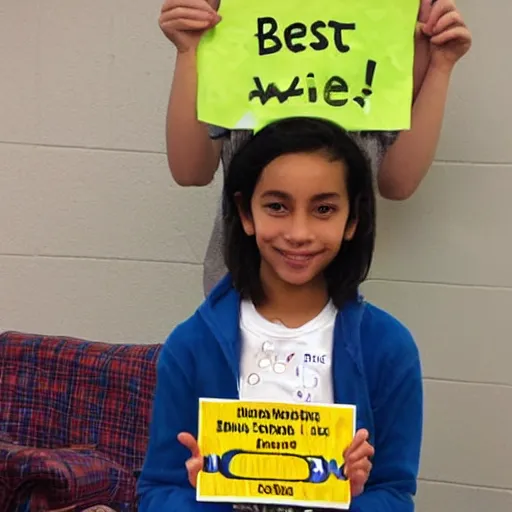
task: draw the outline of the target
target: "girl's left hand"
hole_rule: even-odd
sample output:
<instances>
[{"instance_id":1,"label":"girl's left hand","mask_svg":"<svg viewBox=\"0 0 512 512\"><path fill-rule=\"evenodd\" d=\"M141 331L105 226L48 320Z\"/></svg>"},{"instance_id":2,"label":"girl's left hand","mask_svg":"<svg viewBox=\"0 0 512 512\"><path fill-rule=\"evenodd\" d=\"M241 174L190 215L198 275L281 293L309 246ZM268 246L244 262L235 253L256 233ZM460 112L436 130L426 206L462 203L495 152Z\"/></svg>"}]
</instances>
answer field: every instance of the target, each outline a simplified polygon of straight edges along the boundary
<instances>
[{"instance_id":1,"label":"girl's left hand","mask_svg":"<svg viewBox=\"0 0 512 512\"><path fill-rule=\"evenodd\" d=\"M353 497L360 495L363 491L373 465L370 461L374 454L374 448L368 442L369 434L367 430L362 429L357 431L355 436L350 446L344 451L344 473L346 478L350 481L351 487L351 493Z\"/></svg>"},{"instance_id":2,"label":"girl's left hand","mask_svg":"<svg viewBox=\"0 0 512 512\"><path fill-rule=\"evenodd\" d=\"M457 61L469 51L472 43L472 38L471 34L455 4L454 0L422 0L419 21L423 23L422 30L423 34L430 40L431 54L431 65L437 66L449 71L453 68Z\"/></svg>"}]
</instances>

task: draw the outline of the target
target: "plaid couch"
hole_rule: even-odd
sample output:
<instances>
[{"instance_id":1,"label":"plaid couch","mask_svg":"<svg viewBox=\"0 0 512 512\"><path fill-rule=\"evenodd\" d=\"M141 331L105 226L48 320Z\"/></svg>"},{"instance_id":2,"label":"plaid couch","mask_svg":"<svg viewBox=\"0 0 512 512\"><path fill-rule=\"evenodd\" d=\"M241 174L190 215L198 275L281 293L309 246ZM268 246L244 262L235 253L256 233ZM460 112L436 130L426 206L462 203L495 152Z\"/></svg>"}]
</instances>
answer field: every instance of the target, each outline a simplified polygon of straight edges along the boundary
<instances>
[{"instance_id":1,"label":"plaid couch","mask_svg":"<svg viewBox=\"0 0 512 512\"><path fill-rule=\"evenodd\" d=\"M147 443L149 418L156 376L156 362L161 345L114 345L61 337L53 337L7 332L0 335L0 512L17 511L82 510L94 505L107 505L117 511L136 511L135 476L142 465Z\"/></svg>"}]
</instances>

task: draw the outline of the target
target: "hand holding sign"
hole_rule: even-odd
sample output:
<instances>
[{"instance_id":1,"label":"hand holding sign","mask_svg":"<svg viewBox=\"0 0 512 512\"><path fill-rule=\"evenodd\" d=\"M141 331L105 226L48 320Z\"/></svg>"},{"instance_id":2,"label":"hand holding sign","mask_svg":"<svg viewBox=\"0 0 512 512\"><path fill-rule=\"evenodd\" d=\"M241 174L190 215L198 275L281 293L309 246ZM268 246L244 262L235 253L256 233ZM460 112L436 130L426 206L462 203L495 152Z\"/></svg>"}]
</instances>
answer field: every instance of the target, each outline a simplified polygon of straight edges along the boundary
<instances>
[{"instance_id":1,"label":"hand holding sign","mask_svg":"<svg viewBox=\"0 0 512 512\"><path fill-rule=\"evenodd\" d=\"M356 434L351 444L345 451L343 455L345 460L344 473L351 485L351 495L354 497L362 493L372 468L370 460L374 454L374 449L368 442L369 435L367 430L361 428ZM191 456L186 463L186 467L189 481L192 487L196 489L199 472L203 469L204 459L201 454L197 441L190 433L179 433L178 438L179 442L191 451Z\"/></svg>"},{"instance_id":2,"label":"hand holding sign","mask_svg":"<svg viewBox=\"0 0 512 512\"><path fill-rule=\"evenodd\" d=\"M237 0L222 0L220 7L223 22L204 35L198 50L198 112L200 120L233 129L239 128L252 129L284 117L303 116L322 117L338 123L350 130L384 130L407 129L410 125L413 84L412 79L415 28L420 0L346 0L342 1L324 0L296 0L293 4L268 0L241 3Z\"/></svg>"},{"instance_id":3,"label":"hand holding sign","mask_svg":"<svg viewBox=\"0 0 512 512\"><path fill-rule=\"evenodd\" d=\"M216 0L165 0L161 10L159 21L160 28L166 36L176 47L178 51L182 53L191 50L195 50L203 33L207 30L213 27L221 20L216 10L218 3Z\"/></svg>"},{"instance_id":4,"label":"hand holding sign","mask_svg":"<svg viewBox=\"0 0 512 512\"><path fill-rule=\"evenodd\" d=\"M344 469L345 475L349 480L351 485L351 496L357 496L362 493L372 468L372 464L370 460L374 454L374 448L368 442L369 435L368 431L364 429L360 429L356 434L351 444L343 454L345 465Z\"/></svg>"},{"instance_id":5,"label":"hand holding sign","mask_svg":"<svg viewBox=\"0 0 512 512\"><path fill-rule=\"evenodd\" d=\"M196 489L198 475L203 467L203 461L197 441L191 434L183 432L178 435L178 441L184 446L190 450L191 456L186 463L186 467L189 481L192 487Z\"/></svg>"},{"instance_id":6,"label":"hand holding sign","mask_svg":"<svg viewBox=\"0 0 512 512\"><path fill-rule=\"evenodd\" d=\"M471 34L464 22L460 13L457 9L453 0L439 0L433 3L429 0L423 0L420 15L420 22L424 21L423 30L424 34L429 37L432 49L432 64L446 69L451 70L458 60L468 52L471 46L472 40Z\"/></svg>"},{"instance_id":7,"label":"hand holding sign","mask_svg":"<svg viewBox=\"0 0 512 512\"><path fill-rule=\"evenodd\" d=\"M368 432L363 429L354 434L356 412L354 406L298 404L227 400L200 399L199 428L199 446L190 434L179 434L179 441L191 450L191 458L186 462L189 480L193 486L197 486L197 500L202 501L216 501L240 503L262 503L338 509L348 509L351 497L362 493L372 467L370 460L374 452L368 441Z\"/></svg>"}]
</instances>

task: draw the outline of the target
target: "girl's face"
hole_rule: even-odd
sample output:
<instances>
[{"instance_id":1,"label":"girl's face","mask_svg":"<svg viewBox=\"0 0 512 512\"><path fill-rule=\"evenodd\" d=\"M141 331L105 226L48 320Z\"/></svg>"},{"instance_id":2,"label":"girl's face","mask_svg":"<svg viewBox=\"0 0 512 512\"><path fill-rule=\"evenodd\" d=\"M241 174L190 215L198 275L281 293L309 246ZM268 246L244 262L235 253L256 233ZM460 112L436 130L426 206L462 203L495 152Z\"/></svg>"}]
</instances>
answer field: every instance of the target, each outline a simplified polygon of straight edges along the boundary
<instances>
[{"instance_id":1,"label":"girl's face","mask_svg":"<svg viewBox=\"0 0 512 512\"><path fill-rule=\"evenodd\" d=\"M283 155L273 161L263 170L252 197L250 214L239 211L246 235L254 235L261 255L261 277L265 286L270 286L277 281L290 285L301 286L312 284L323 278L323 271L338 253L343 242L352 238L356 228L356 221L348 222L349 212L349 200L346 184L346 168L343 162L329 160L322 152Z\"/></svg>"}]
</instances>

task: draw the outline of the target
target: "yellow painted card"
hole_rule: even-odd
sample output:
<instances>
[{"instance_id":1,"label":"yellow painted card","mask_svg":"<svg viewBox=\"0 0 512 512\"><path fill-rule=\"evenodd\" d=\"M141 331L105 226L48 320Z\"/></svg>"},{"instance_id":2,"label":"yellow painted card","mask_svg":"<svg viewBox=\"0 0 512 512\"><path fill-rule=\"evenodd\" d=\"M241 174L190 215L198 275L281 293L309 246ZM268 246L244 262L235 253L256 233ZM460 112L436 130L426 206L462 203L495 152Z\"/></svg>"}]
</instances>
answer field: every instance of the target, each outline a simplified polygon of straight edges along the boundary
<instances>
[{"instance_id":1,"label":"yellow painted card","mask_svg":"<svg viewBox=\"0 0 512 512\"><path fill-rule=\"evenodd\" d=\"M198 115L200 120L230 129L258 129L270 122L291 116L309 116L329 119L349 130L397 130L410 128L413 84L414 34L420 0L301 0L287 1L265 0L221 0L219 11L222 19L216 27L203 35L198 51Z\"/></svg>"},{"instance_id":2,"label":"yellow painted card","mask_svg":"<svg viewBox=\"0 0 512 512\"><path fill-rule=\"evenodd\" d=\"M199 445L205 461L203 470L199 475L196 498L200 501L228 502L244 504L254 503L340 509L348 509L350 504L350 483L345 479L343 453L350 444L355 434L356 411L354 406L293 404L247 401L228 401L201 399L199 419Z\"/></svg>"}]
</instances>

